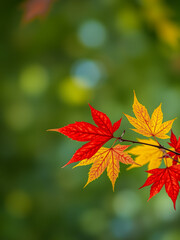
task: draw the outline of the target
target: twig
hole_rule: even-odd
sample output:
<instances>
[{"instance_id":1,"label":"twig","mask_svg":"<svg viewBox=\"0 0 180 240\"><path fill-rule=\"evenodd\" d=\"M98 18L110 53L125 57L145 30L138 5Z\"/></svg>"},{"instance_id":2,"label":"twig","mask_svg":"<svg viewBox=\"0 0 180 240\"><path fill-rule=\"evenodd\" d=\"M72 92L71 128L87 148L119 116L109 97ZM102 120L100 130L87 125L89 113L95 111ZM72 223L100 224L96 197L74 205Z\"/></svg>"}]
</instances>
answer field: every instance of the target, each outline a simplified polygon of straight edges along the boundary
<instances>
[{"instance_id":1,"label":"twig","mask_svg":"<svg viewBox=\"0 0 180 240\"><path fill-rule=\"evenodd\" d=\"M165 150L173 153L180 156L180 153L177 152L169 149L165 147L160 144L161 145L155 145L147 143L136 141L124 139L121 137L118 138L120 142L128 142L136 144L139 144L151 146L159 149L164 149Z\"/></svg>"}]
</instances>

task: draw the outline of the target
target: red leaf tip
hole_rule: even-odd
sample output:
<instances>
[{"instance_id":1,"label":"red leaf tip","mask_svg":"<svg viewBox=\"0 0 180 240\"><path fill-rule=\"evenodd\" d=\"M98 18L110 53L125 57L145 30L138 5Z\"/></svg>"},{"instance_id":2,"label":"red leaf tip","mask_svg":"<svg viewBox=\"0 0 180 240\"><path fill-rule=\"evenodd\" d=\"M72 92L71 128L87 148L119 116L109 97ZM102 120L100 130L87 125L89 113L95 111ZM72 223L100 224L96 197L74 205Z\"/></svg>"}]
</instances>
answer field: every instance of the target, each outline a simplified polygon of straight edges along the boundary
<instances>
[{"instance_id":1,"label":"red leaf tip","mask_svg":"<svg viewBox=\"0 0 180 240\"><path fill-rule=\"evenodd\" d=\"M88 104L90 108L93 108L90 104L89 102Z\"/></svg>"}]
</instances>

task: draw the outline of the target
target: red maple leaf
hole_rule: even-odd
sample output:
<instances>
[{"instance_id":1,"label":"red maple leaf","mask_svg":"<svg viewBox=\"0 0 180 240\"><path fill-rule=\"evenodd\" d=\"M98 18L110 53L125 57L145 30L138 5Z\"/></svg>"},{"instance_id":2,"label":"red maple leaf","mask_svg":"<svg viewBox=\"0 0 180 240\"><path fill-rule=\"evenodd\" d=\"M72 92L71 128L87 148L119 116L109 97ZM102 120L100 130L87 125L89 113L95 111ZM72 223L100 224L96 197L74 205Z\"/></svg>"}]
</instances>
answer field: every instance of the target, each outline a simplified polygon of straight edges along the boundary
<instances>
[{"instance_id":1,"label":"red maple leaf","mask_svg":"<svg viewBox=\"0 0 180 240\"><path fill-rule=\"evenodd\" d=\"M113 126L111 122L107 115L95 109L90 105L89 104L91 111L92 117L94 121L97 126L91 124L86 122L76 122L72 124L70 124L64 127L56 129L51 129L48 131L56 131L61 133L76 141L87 141L87 143L83 145L80 149L77 150L71 159L65 166L71 163L80 161L82 160L91 158L106 142L113 138L114 138L114 132L118 130L120 126L122 118L118 121L113 124Z\"/></svg>"},{"instance_id":2,"label":"red maple leaf","mask_svg":"<svg viewBox=\"0 0 180 240\"><path fill-rule=\"evenodd\" d=\"M158 168L147 171L148 173L153 174L149 176L144 184L140 189L146 186L148 186L152 184L150 192L150 196L148 200L149 200L154 196L160 192L163 186L164 185L165 185L165 189L168 195L171 199L172 200L174 205L174 209L176 209L176 205L175 207L177 197L179 193L179 185L178 181L180 181L180 165L172 165L171 167L167 167L162 169Z\"/></svg>"},{"instance_id":3,"label":"red maple leaf","mask_svg":"<svg viewBox=\"0 0 180 240\"><path fill-rule=\"evenodd\" d=\"M177 139L177 138L174 134L172 130L171 129L171 134L170 143L168 143L170 146L174 148L177 153L180 153L180 136L178 140ZM173 161L173 164L176 165L178 161L178 159L180 156L172 152L168 152L167 154L171 156L175 161Z\"/></svg>"}]
</instances>

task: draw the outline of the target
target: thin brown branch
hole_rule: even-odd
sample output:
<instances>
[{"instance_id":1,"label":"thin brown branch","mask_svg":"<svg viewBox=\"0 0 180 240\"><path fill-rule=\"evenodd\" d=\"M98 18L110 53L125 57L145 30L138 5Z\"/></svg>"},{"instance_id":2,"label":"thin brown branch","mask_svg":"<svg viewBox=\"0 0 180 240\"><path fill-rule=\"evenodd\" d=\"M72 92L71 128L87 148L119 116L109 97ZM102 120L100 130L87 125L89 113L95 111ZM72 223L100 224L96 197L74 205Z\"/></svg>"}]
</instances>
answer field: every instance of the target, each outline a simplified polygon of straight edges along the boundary
<instances>
[{"instance_id":1,"label":"thin brown branch","mask_svg":"<svg viewBox=\"0 0 180 240\"><path fill-rule=\"evenodd\" d=\"M165 147L160 144L161 145L155 145L147 143L136 141L124 139L121 137L118 138L120 142L129 142L135 144L139 144L151 146L159 149L164 149L165 150L173 153L180 156L180 153L177 152L169 149Z\"/></svg>"}]
</instances>

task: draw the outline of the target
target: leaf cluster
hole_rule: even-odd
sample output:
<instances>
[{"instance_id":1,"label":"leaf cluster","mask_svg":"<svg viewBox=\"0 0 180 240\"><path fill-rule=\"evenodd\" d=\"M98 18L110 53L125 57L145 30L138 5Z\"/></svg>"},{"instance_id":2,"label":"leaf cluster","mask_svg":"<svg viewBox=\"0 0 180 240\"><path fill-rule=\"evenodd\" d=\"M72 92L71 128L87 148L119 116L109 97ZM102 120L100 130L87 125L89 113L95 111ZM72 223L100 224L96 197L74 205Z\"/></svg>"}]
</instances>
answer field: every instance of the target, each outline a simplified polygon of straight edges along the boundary
<instances>
[{"instance_id":1,"label":"leaf cluster","mask_svg":"<svg viewBox=\"0 0 180 240\"><path fill-rule=\"evenodd\" d=\"M178 140L172 130L172 126L175 119L163 122L163 113L161 109L161 104L156 108L150 117L146 107L139 102L134 91L134 102L132 107L135 117L125 114L128 120L134 127L132 130L148 138L149 139L138 139L137 141L125 139L123 137L125 129L119 137L115 137L114 134L120 127L122 118L113 124L112 123L107 115L97 110L90 105L91 112L93 120L96 125L85 122L76 122L61 128L51 129L48 131L55 131L64 134L73 140L86 142L82 147L77 150L73 156L65 166L75 162L79 162L75 167L88 165L92 165L89 171L87 182L84 187L85 187L91 182L100 177L102 173L106 170L114 191L115 184L120 172L120 164L130 165L127 170L148 164L148 177L142 188L146 186L152 185L150 191L150 195L149 199L158 194L164 185L166 192L173 202L175 209L176 200L179 193L180 169L179 161L180 155L180 136ZM171 148L170 149L163 146L157 139L166 139L170 137L166 134L171 130L171 135L169 144ZM111 139L115 139L113 144L109 149L102 146ZM129 149L130 145L123 145L122 142L127 142L138 145ZM163 159L164 160L165 168L160 168Z\"/></svg>"}]
</instances>

